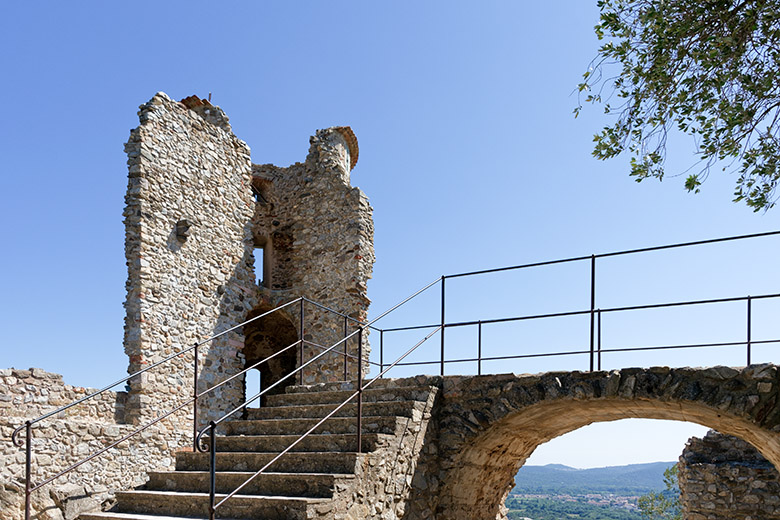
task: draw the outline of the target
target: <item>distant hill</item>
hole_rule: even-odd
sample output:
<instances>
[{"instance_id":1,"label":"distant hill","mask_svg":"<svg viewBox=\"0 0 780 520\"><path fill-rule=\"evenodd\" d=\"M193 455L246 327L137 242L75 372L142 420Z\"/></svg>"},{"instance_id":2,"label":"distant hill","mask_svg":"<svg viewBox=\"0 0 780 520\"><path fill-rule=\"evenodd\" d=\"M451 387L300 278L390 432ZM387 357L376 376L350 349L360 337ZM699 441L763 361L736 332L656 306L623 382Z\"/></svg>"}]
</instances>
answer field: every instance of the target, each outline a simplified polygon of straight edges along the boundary
<instances>
[{"instance_id":1,"label":"distant hill","mask_svg":"<svg viewBox=\"0 0 780 520\"><path fill-rule=\"evenodd\" d=\"M515 478L516 485L512 492L514 494L570 494L609 493L619 495L639 495L654 491L664 491L663 471L676 463L674 462L656 462L652 463L587 469L578 469L558 464L551 464L543 466L525 466L520 469Z\"/></svg>"}]
</instances>

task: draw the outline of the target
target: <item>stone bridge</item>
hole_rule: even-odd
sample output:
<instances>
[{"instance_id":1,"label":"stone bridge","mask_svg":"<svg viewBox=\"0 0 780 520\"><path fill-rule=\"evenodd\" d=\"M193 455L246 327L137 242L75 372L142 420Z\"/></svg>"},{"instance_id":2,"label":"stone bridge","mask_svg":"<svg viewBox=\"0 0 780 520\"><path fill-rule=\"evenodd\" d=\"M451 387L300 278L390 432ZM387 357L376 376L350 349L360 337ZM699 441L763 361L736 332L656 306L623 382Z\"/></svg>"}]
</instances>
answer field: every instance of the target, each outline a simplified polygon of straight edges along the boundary
<instances>
[{"instance_id":1,"label":"stone bridge","mask_svg":"<svg viewBox=\"0 0 780 520\"><path fill-rule=\"evenodd\" d=\"M694 422L743 439L755 446L776 468L780 459L780 409L778 405L778 373L775 365L755 365L745 368L714 367L706 368L633 368L604 372L555 372L533 375L446 376L397 380L397 385L409 380L439 388L413 479L410 500L411 518L493 520L501 516L504 499L512 487L515 473L538 446L556 437L592 423L630 418L647 418Z\"/></svg>"}]
</instances>

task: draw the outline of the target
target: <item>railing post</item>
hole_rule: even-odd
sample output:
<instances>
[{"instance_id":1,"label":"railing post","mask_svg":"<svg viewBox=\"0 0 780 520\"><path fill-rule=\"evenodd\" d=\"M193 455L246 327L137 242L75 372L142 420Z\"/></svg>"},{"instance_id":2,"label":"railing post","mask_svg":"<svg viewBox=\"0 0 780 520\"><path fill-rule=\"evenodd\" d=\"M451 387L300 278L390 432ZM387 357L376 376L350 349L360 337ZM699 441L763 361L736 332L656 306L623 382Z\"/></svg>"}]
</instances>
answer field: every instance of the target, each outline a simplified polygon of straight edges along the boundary
<instances>
[{"instance_id":1,"label":"railing post","mask_svg":"<svg viewBox=\"0 0 780 520\"><path fill-rule=\"evenodd\" d=\"M481 375L482 351L482 323L481 319L478 323L478 375Z\"/></svg>"},{"instance_id":2,"label":"railing post","mask_svg":"<svg viewBox=\"0 0 780 520\"><path fill-rule=\"evenodd\" d=\"M596 255L591 255L591 280L590 303L590 358L589 369L592 373L594 370L595 346L595 287L596 265Z\"/></svg>"},{"instance_id":3,"label":"railing post","mask_svg":"<svg viewBox=\"0 0 780 520\"><path fill-rule=\"evenodd\" d=\"M440 374L443 376L445 372L445 277L446 276L442 275L441 280L441 329L440 333L441 343L440 349L441 351Z\"/></svg>"},{"instance_id":4,"label":"railing post","mask_svg":"<svg viewBox=\"0 0 780 520\"><path fill-rule=\"evenodd\" d=\"M215 520L216 486L216 425L213 420L209 422L210 430L209 436L210 440L209 479L209 520Z\"/></svg>"},{"instance_id":5,"label":"railing post","mask_svg":"<svg viewBox=\"0 0 780 520\"><path fill-rule=\"evenodd\" d=\"M32 486L31 479L31 469L32 447L32 431L31 427L32 423L28 420L25 424L26 446L25 473L25 520L30 520L31 516L31 490Z\"/></svg>"},{"instance_id":6,"label":"railing post","mask_svg":"<svg viewBox=\"0 0 780 520\"><path fill-rule=\"evenodd\" d=\"M348 319L346 315L344 318L344 339L343 343L344 355L344 381L349 381L348 374L348 348L347 344L348 328Z\"/></svg>"},{"instance_id":7,"label":"railing post","mask_svg":"<svg viewBox=\"0 0 780 520\"><path fill-rule=\"evenodd\" d=\"M751 316L752 306L752 300L751 296L747 296L747 344L746 342L747 349L747 365L749 366L751 363L751 340L752 342L751 333L751 324L752 320Z\"/></svg>"},{"instance_id":8,"label":"railing post","mask_svg":"<svg viewBox=\"0 0 780 520\"><path fill-rule=\"evenodd\" d=\"M358 342L358 366L357 383L358 387L357 406L357 452L362 454L362 388L363 384L362 365L362 337L363 327L361 326L358 330L357 340Z\"/></svg>"},{"instance_id":9,"label":"railing post","mask_svg":"<svg viewBox=\"0 0 780 520\"><path fill-rule=\"evenodd\" d=\"M305 347L304 334L305 331L304 326L304 320L305 316L304 311L304 300L305 299L301 298L300 305L300 348L299 359L300 363L299 366L303 367L304 361L304 345ZM303 368L299 371L299 384L303 385Z\"/></svg>"},{"instance_id":10,"label":"railing post","mask_svg":"<svg viewBox=\"0 0 780 520\"><path fill-rule=\"evenodd\" d=\"M198 428L197 424L198 420L198 344L196 343L194 347L194 367L193 390L193 451L198 452L197 443Z\"/></svg>"},{"instance_id":11,"label":"railing post","mask_svg":"<svg viewBox=\"0 0 780 520\"><path fill-rule=\"evenodd\" d=\"M379 351L380 357L380 367L379 371L381 375L382 372L384 367L383 358L383 338L384 330L380 330L380 353Z\"/></svg>"},{"instance_id":12,"label":"railing post","mask_svg":"<svg viewBox=\"0 0 780 520\"><path fill-rule=\"evenodd\" d=\"M602 369L601 336L601 330L602 332L601 323L602 325L601 318L601 312L600 308L597 312L597 368L600 372Z\"/></svg>"}]
</instances>

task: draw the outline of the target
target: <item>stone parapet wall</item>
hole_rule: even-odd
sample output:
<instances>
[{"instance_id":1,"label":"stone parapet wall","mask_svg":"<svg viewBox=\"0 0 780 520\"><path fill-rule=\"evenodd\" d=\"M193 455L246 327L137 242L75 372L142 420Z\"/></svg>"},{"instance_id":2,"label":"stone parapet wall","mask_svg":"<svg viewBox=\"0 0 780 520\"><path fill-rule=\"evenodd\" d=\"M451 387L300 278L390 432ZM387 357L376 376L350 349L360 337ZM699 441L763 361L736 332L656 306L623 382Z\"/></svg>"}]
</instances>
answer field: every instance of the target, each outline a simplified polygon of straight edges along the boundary
<instances>
[{"instance_id":1,"label":"stone parapet wall","mask_svg":"<svg viewBox=\"0 0 780 520\"><path fill-rule=\"evenodd\" d=\"M680 458L678 474L683 515L686 520L770 520L780 519L780 473L752 445L738 438L711 431L702 439L696 438L690 439Z\"/></svg>"},{"instance_id":2,"label":"stone parapet wall","mask_svg":"<svg viewBox=\"0 0 780 520\"><path fill-rule=\"evenodd\" d=\"M154 469L172 469L174 451L191 446L191 438L189 433L172 431L169 425L154 425L134 438L124 442L43 487L32 495L33 512L37 520L73 520L81 512L110 506L115 491L142 485L146 480L146 471ZM25 449L11 444L11 432L25 422L93 393L94 389L65 385L61 375L33 368L29 370L0 369L0 517L4 520L21 520L24 514ZM42 482L132 432L136 427L121 423L122 408L126 397L125 392L107 392L33 425L32 460L32 484ZM19 439L25 440L23 432Z\"/></svg>"},{"instance_id":3,"label":"stone parapet wall","mask_svg":"<svg viewBox=\"0 0 780 520\"><path fill-rule=\"evenodd\" d=\"M37 368L27 370L11 369L0 369L0 417L17 417L26 419L36 417L83 398L98 390L90 388L78 387L64 384L61 374L47 372ZM121 422L123 418L126 393L108 391L66 411L56 418L87 418L108 422Z\"/></svg>"}]
</instances>

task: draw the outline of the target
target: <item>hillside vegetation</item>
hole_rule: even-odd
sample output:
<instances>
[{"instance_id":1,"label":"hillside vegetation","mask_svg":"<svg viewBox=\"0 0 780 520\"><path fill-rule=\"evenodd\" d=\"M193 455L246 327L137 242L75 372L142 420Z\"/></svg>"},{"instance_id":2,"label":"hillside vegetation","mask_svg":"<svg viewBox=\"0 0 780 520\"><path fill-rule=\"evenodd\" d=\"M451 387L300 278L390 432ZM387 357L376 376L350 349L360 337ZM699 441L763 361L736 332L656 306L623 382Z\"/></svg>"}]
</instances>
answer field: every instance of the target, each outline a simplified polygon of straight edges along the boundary
<instances>
[{"instance_id":1,"label":"hillside vegetation","mask_svg":"<svg viewBox=\"0 0 780 520\"><path fill-rule=\"evenodd\" d=\"M652 463L589 469L578 469L558 464L552 464L544 466L525 466L520 469L515 478L515 487L511 493L516 494L562 495L610 494L629 496L641 495L654 491L659 492L665 489L663 471L676 463L672 462L656 462Z\"/></svg>"}]
</instances>

